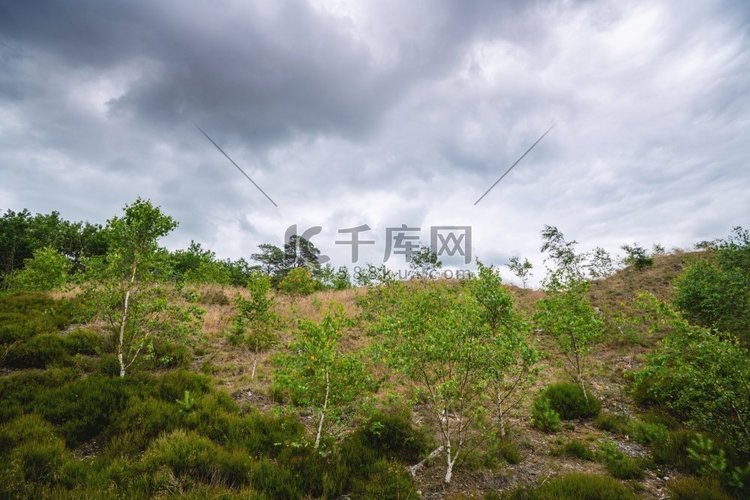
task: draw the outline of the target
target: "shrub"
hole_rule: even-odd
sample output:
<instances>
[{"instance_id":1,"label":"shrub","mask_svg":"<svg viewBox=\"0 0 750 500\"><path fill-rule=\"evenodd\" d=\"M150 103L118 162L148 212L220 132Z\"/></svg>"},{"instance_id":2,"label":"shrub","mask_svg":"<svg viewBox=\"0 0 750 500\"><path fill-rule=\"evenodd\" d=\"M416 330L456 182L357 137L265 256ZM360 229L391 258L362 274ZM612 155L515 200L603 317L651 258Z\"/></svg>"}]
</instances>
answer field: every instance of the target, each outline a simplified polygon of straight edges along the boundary
<instances>
[{"instance_id":1,"label":"shrub","mask_svg":"<svg viewBox=\"0 0 750 500\"><path fill-rule=\"evenodd\" d=\"M28 442L35 442L40 443L53 441L57 439L54 432L54 428L51 424L35 414L29 414L20 416L0 427L0 456L11 451L15 447Z\"/></svg>"},{"instance_id":2,"label":"shrub","mask_svg":"<svg viewBox=\"0 0 750 500\"><path fill-rule=\"evenodd\" d=\"M391 499L413 499L420 498L408 473L401 464L384 460L379 460L374 464L370 473L366 479L355 481L352 490L352 497L370 500Z\"/></svg>"},{"instance_id":3,"label":"shrub","mask_svg":"<svg viewBox=\"0 0 750 500\"><path fill-rule=\"evenodd\" d=\"M279 284L279 290L286 294L294 296L309 295L315 291L316 287L316 282L311 273L310 270L305 267L298 267L289 271Z\"/></svg>"},{"instance_id":4,"label":"shrub","mask_svg":"<svg viewBox=\"0 0 750 500\"><path fill-rule=\"evenodd\" d=\"M521 454L515 443L506 437L501 437L493 434L488 437L487 442L486 451L484 459L484 466L492 468L498 466L498 460L502 460L510 464L517 464L521 462Z\"/></svg>"},{"instance_id":5,"label":"shrub","mask_svg":"<svg viewBox=\"0 0 750 500\"><path fill-rule=\"evenodd\" d=\"M669 482L668 485L672 500L730 500L730 496L724 491L718 482L703 478L699 479L692 477L687 477L676 479Z\"/></svg>"},{"instance_id":6,"label":"shrub","mask_svg":"<svg viewBox=\"0 0 750 500\"><path fill-rule=\"evenodd\" d=\"M599 475L579 473L571 473L555 477L534 489L520 489L510 494L510 498L522 500L626 500L636 498L626 487L613 478Z\"/></svg>"},{"instance_id":7,"label":"shrub","mask_svg":"<svg viewBox=\"0 0 750 500\"><path fill-rule=\"evenodd\" d=\"M588 418L596 416L599 413L601 406L600 402L589 393L588 400L582 390L577 384L563 382L549 385L543 392L544 397L549 401L551 408L557 412L562 420L569 420L579 418Z\"/></svg>"},{"instance_id":8,"label":"shrub","mask_svg":"<svg viewBox=\"0 0 750 500\"><path fill-rule=\"evenodd\" d=\"M25 260L23 269L13 272L7 279L7 283L10 289L15 290L38 291L45 291L60 287L66 283L71 266L70 260L52 247L46 247L35 250L32 258Z\"/></svg>"},{"instance_id":9,"label":"shrub","mask_svg":"<svg viewBox=\"0 0 750 500\"><path fill-rule=\"evenodd\" d=\"M151 441L164 432L170 432L179 426L180 416L175 405L153 398L147 398L142 400L138 400L128 405L123 412L115 416L112 423L105 432L111 439L105 451L107 456L135 455L143 451Z\"/></svg>"},{"instance_id":10,"label":"shrub","mask_svg":"<svg viewBox=\"0 0 750 500\"><path fill-rule=\"evenodd\" d=\"M42 485L49 486L58 484L64 479L64 467L70 461L71 457L62 440L54 434L52 426L36 415L26 415L0 427L0 455L3 459L0 465L0 497L31 497L38 496L38 490Z\"/></svg>"},{"instance_id":11,"label":"shrub","mask_svg":"<svg viewBox=\"0 0 750 500\"><path fill-rule=\"evenodd\" d=\"M166 373L158 379L158 385L157 389L159 397L164 401L172 402L184 396L185 391L189 391L194 396L200 396L209 392L211 388L211 383L210 378L205 375L200 374L183 370Z\"/></svg>"},{"instance_id":12,"label":"shrub","mask_svg":"<svg viewBox=\"0 0 750 500\"><path fill-rule=\"evenodd\" d=\"M627 433L628 427L628 421L627 417L604 411L599 414L594 421L594 426L602 430L617 434L623 434Z\"/></svg>"},{"instance_id":13,"label":"shrub","mask_svg":"<svg viewBox=\"0 0 750 500\"><path fill-rule=\"evenodd\" d=\"M205 483L218 479L231 485L240 485L248 482L251 461L248 455L238 450L230 452L213 443L208 439L195 433L187 433L181 430L176 430L157 439L148 448L142 461L147 471L154 472L166 466L177 478L186 477Z\"/></svg>"},{"instance_id":14,"label":"shrub","mask_svg":"<svg viewBox=\"0 0 750 500\"><path fill-rule=\"evenodd\" d=\"M750 413L750 385L746 384L750 376L750 354L733 338L691 324L667 306L652 298L650 306L655 328L666 329L670 332L663 338L655 352L648 356L646 364L635 376L635 392L638 402L654 404L694 429L714 433L741 453L750 454L750 436L747 432L747 417Z\"/></svg>"},{"instance_id":15,"label":"shrub","mask_svg":"<svg viewBox=\"0 0 750 500\"><path fill-rule=\"evenodd\" d=\"M17 368L43 368L52 364L62 364L69 359L64 339L57 334L43 334L32 337L27 341L13 347L9 352L6 359L6 365Z\"/></svg>"},{"instance_id":16,"label":"shrub","mask_svg":"<svg viewBox=\"0 0 750 500\"><path fill-rule=\"evenodd\" d=\"M267 459L260 459L253 464L250 473L250 483L253 488L258 491L266 494L272 498L299 498L303 497L302 492L298 486L298 481L287 468L277 466L276 464Z\"/></svg>"},{"instance_id":17,"label":"shrub","mask_svg":"<svg viewBox=\"0 0 750 500\"><path fill-rule=\"evenodd\" d=\"M560 428L560 415L552 408L548 399L540 394L534 402L532 408L532 425L538 429L547 432L557 432Z\"/></svg>"},{"instance_id":18,"label":"shrub","mask_svg":"<svg viewBox=\"0 0 750 500\"><path fill-rule=\"evenodd\" d=\"M10 374L0 378L0 421L6 421L22 414L35 412L35 400L48 392L69 382L76 379L79 375L76 371L68 368L52 368L45 370L36 370Z\"/></svg>"},{"instance_id":19,"label":"shrub","mask_svg":"<svg viewBox=\"0 0 750 500\"><path fill-rule=\"evenodd\" d=\"M561 454L582 460L593 461L595 458L595 454L588 445L582 441L574 439L566 443L560 450Z\"/></svg>"},{"instance_id":20,"label":"shrub","mask_svg":"<svg viewBox=\"0 0 750 500\"><path fill-rule=\"evenodd\" d=\"M658 446L653 448L653 455L654 461L658 464L667 465L676 469L682 472L693 473L697 473L697 465L690 460L687 450L693 440L697 437L698 433L690 430L678 430L669 432L663 442Z\"/></svg>"},{"instance_id":21,"label":"shrub","mask_svg":"<svg viewBox=\"0 0 750 500\"><path fill-rule=\"evenodd\" d=\"M599 455L608 471L615 477L619 479L638 479L642 478L645 465L644 461L639 458L630 457L621 452L613 442L605 442L600 446Z\"/></svg>"},{"instance_id":22,"label":"shrub","mask_svg":"<svg viewBox=\"0 0 750 500\"><path fill-rule=\"evenodd\" d=\"M95 437L113 421L126 407L133 394L145 390L137 380L128 381L97 375L91 375L85 378L73 381L66 385L41 392L34 399L32 407L48 420L59 426L59 430L69 444L76 445Z\"/></svg>"},{"instance_id":23,"label":"shrub","mask_svg":"<svg viewBox=\"0 0 750 500\"><path fill-rule=\"evenodd\" d=\"M434 447L434 442L427 432L413 425L409 410L390 409L378 412L369 419L364 426L353 434L354 438L359 437L364 445L375 452L378 457L397 460L409 464L415 463Z\"/></svg>"},{"instance_id":24,"label":"shrub","mask_svg":"<svg viewBox=\"0 0 750 500\"><path fill-rule=\"evenodd\" d=\"M711 258L699 260L693 263L676 282L677 292L675 302L689 320L707 328L734 334L743 340L746 346L750 346L750 262L750 231L737 226L726 240L719 241Z\"/></svg>"},{"instance_id":25,"label":"shrub","mask_svg":"<svg viewBox=\"0 0 750 500\"><path fill-rule=\"evenodd\" d=\"M212 288L201 291L198 301L199 303L205 305L218 305L225 306L230 304L230 299L223 290Z\"/></svg>"},{"instance_id":26,"label":"shrub","mask_svg":"<svg viewBox=\"0 0 750 500\"><path fill-rule=\"evenodd\" d=\"M86 329L76 329L69 334L63 337L64 343L69 354L73 355L77 354L90 355L95 355L100 354L103 342L102 336L96 332Z\"/></svg>"},{"instance_id":27,"label":"shrub","mask_svg":"<svg viewBox=\"0 0 750 500\"><path fill-rule=\"evenodd\" d=\"M667 427L660 423L652 423L636 420L632 420L628 426L627 434L637 442L644 445L652 445L663 442L667 438L668 432Z\"/></svg>"}]
</instances>

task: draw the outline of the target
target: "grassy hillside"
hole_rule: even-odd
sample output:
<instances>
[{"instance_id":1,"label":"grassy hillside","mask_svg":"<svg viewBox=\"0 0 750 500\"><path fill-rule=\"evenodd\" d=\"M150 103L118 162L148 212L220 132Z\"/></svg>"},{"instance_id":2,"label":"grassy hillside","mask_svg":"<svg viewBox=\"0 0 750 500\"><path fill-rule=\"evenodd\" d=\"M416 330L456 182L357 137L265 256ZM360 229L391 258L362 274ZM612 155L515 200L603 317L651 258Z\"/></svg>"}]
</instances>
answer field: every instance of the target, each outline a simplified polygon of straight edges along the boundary
<instances>
[{"instance_id":1,"label":"grassy hillside","mask_svg":"<svg viewBox=\"0 0 750 500\"><path fill-rule=\"evenodd\" d=\"M407 469L423 460L440 442L424 392L379 361L373 349L382 341L372 335L378 312L401 306L388 301L387 286L318 292L303 297L273 293L273 344L257 353L251 344L230 340L240 297L251 298L247 288L215 285L188 286L177 291L178 301L202 308L200 334L187 344L156 338L153 351L138 359L126 377L119 377L112 336L76 287L65 292L6 294L0 297L0 401L0 440L3 457L2 497L164 496L282 498L308 497L397 498L447 498L511 496L525 498L581 498L586 487L599 492L591 498L621 498L628 495L652 499L704 487L717 499L729 493L712 480L693 481L699 467L684 458L695 432L667 412L635 403L631 378L664 335L647 329L633 300L644 290L667 302L674 297L673 281L690 262L707 258L705 253L680 253L655 257L653 265L641 271L626 269L591 284L589 296L605 331L592 347L585 369L594 408L580 415L576 384L571 384L564 357L551 337L536 329L528 341L542 355L534 367L538 373L507 417L507 435L499 436L491 426L474 434L475 441L457 461L453 481L445 486L442 458L429 459L412 474ZM304 324L321 324L333 307L343 318L339 355L356 355L371 371L371 394L332 417L319 449L312 447L319 421L315 412L275 386L280 353L300 357L299 346L288 352ZM532 422L533 407L543 389L547 398L570 404L572 414L547 433ZM521 318L530 323L543 291L506 287ZM407 296L429 287L467 288L466 282L414 282L405 284Z\"/></svg>"}]
</instances>

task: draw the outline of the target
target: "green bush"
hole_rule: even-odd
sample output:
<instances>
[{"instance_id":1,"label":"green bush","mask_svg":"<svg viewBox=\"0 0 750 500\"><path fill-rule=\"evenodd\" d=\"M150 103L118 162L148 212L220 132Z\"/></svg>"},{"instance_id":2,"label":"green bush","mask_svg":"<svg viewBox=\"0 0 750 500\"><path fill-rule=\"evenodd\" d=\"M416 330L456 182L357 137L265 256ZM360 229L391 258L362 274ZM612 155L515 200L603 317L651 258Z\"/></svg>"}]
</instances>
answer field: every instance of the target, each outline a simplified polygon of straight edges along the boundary
<instances>
[{"instance_id":1,"label":"green bush","mask_svg":"<svg viewBox=\"0 0 750 500\"><path fill-rule=\"evenodd\" d=\"M664 441L658 446L653 448L653 456L655 463L672 467L682 472L691 473L697 473L697 465L690 460L687 450L693 440L700 434L691 430L678 430L669 432Z\"/></svg>"},{"instance_id":2,"label":"green bush","mask_svg":"<svg viewBox=\"0 0 750 500\"><path fill-rule=\"evenodd\" d=\"M652 423L636 420L632 420L628 426L627 434L631 437L638 443L649 446L661 443L666 439L669 431L668 431L667 427L660 423Z\"/></svg>"},{"instance_id":3,"label":"green bush","mask_svg":"<svg viewBox=\"0 0 750 500\"><path fill-rule=\"evenodd\" d=\"M746 384L750 376L750 353L735 339L716 332L692 325L666 305L652 298L647 305L655 328L668 330L657 349L649 355L643 368L635 374L634 393L636 402L653 406L686 424L691 428L713 433L739 453L750 455L750 436L747 432L747 416L750 412L750 385Z\"/></svg>"},{"instance_id":4,"label":"green bush","mask_svg":"<svg viewBox=\"0 0 750 500\"><path fill-rule=\"evenodd\" d=\"M552 408L548 399L541 393L535 400L532 406L531 418L532 424L534 427L545 432L557 432L560 428L560 415Z\"/></svg>"},{"instance_id":5,"label":"green bush","mask_svg":"<svg viewBox=\"0 0 750 500\"><path fill-rule=\"evenodd\" d=\"M519 450L515 443L506 437L504 438L494 434L488 436L484 460L484 466L491 468L499 466L499 459L509 464L516 464L520 463L522 458Z\"/></svg>"},{"instance_id":6,"label":"green bush","mask_svg":"<svg viewBox=\"0 0 750 500\"><path fill-rule=\"evenodd\" d=\"M290 270L279 284L279 290L286 294L294 296L310 295L315 291L317 284L310 271L310 270L305 267L297 267Z\"/></svg>"},{"instance_id":7,"label":"green bush","mask_svg":"<svg viewBox=\"0 0 750 500\"><path fill-rule=\"evenodd\" d=\"M0 378L0 422L9 420L24 413L31 413L35 411L35 401L49 392L58 388L78 378L79 374L75 370L68 368L50 368L46 370L33 370L17 373L13 373Z\"/></svg>"},{"instance_id":8,"label":"green bush","mask_svg":"<svg viewBox=\"0 0 750 500\"><path fill-rule=\"evenodd\" d=\"M15 271L7 277L6 282L10 290L25 291L46 291L60 287L66 283L72 266L70 260L54 248L45 247L34 250L32 258L25 260L23 269Z\"/></svg>"},{"instance_id":9,"label":"green bush","mask_svg":"<svg viewBox=\"0 0 750 500\"><path fill-rule=\"evenodd\" d=\"M157 439L147 449L143 457L142 462L146 470L153 473L165 467L175 476L179 478L189 478L196 481L208 483L218 480L231 486L246 484L250 478L251 459L248 455L238 450L228 451L210 441L210 440L195 433L187 433L181 430L176 430ZM161 489L157 481L153 488Z\"/></svg>"},{"instance_id":10,"label":"green bush","mask_svg":"<svg viewBox=\"0 0 750 500\"><path fill-rule=\"evenodd\" d=\"M194 396L201 396L209 392L211 388L211 379L205 375L183 370L168 372L159 378L157 390L160 398L165 401L172 402L183 397L185 392L188 391Z\"/></svg>"},{"instance_id":11,"label":"green bush","mask_svg":"<svg viewBox=\"0 0 750 500\"><path fill-rule=\"evenodd\" d=\"M299 482L288 468L280 467L273 462L267 459L260 459L253 464L250 473L250 485L256 490L267 495L271 498L303 498L303 490L298 487Z\"/></svg>"},{"instance_id":12,"label":"green bush","mask_svg":"<svg viewBox=\"0 0 750 500\"><path fill-rule=\"evenodd\" d=\"M591 461L595 460L595 455L588 444L580 440L575 439L566 443L558 450L556 450L556 454L560 454L575 458L582 460Z\"/></svg>"},{"instance_id":13,"label":"green bush","mask_svg":"<svg viewBox=\"0 0 750 500\"><path fill-rule=\"evenodd\" d=\"M198 301L200 304L207 305L218 305L225 306L230 304L230 299L223 290L211 288L212 289L207 289L200 293Z\"/></svg>"},{"instance_id":14,"label":"green bush","mask_svg":"<svg viewBox=\"0 0 750 500\"><path fill-rule=\"evenodd\" d=\"M627 456L619 450L614 442L604 442L599 449L599 455L607 470L615 477L619 479L642 479L645 467L644 459Z\"/></svg>"},{"instance_id":15,"label":"green bush","mask_svg":"<svg viewBox=\"0 0 750 500\"><path fill-rule=\"evenodd\" d=\"M63 364L70 359L66 348L66 344L63 338L57 334L43 334L34 336L25 342L13 346L7 355L6 362L7 366L18 368L43 368L49 365L56 364Z\"/></svg>"},{"instance_id":16,"label":"green bush","mask_svg":"<svg viewBox=\"0 0 750 500\"><path fill-rule=\"evenodd\" d=\"M133 395L146 392L144 385L145 380L133 377L126 379L109 377L93 374L88 377L76 380L60 387L51 388L36 395L31 407L49 421L57 425L61 434L70 445L77 445L97 436L119 415L124 411Z\"/></svg>"},{"instance_id":17,"label":"green bush","mask_svg":"<svg viewBox=\"0 0 750 500\"><path fill-rule=\"evenodd\" d=\"M535 488L521 488L509 494L508 497L515 500L626 500L635 499L634 495L623 485L612 477L591 474L577 473L571 473L555 477Z\"/></svg>"},{"instance_id":18,"label":"green bush","mask_svg":"<svg viewBox=\"0 0 750 500\"><path fill-rule=\"evenodd\" d=\"M64 299L57 301L42 293L0 294L0 343L8 343L27 340L37 334L48 333L65 328L74 323L83 323L91 319L91 314L82 300L78 298L72 299Z\"/></svg>"},{"instance_id":19,"label":"green bush","mask_svg":"<svg viewBox=\"0 0 750 500\"><path fill-rule=\"evenodd\" d=\"M599 414L594 421L594 426L602 430L617 434L626 434L628 430L628 418L624 416L604 411Z\"/></svg>"},{"instance_id":20,"label":"green bush","mask_svg":"<svg viewBox=\"0 0 750 500\"><path fill-rule=\"evenodd\" d=\"M737 226L727 239L719 241L715 246L715 251L709 258L695 261L676 282L676 304L690 321L705 327L733 334L742 339L746 347L750 345L750 231Z\"/></svg>"},{"instance_id":21,"label":"green bush","mask_svg":"<svg viewBox=\"0 0 750 500\"><path fill-rule=\"evenodd\" d=\"M353 485L352 492L352 497L370 500L391 499L415 499L419 497L409 473L405 470L402 464L385 460L379 460L373 465L370 473L366 479L356 480Z\"/></svg>"},{"instance_id":22,"label":"green bush","mask_svg":"<svg viewBox=\"0 0 750 500\"><path fill-rule=\"evenodd\" d=\"M672 500L730 500L731 497L724 491L718 482L702 478L687 477L676 479L669 482L668 485Z\"/></svg>"},{"instance_id":23,"label":"green bush","mask_svg":"<svg viewBox=\"0 0 750 500\"><path fill-rule=\"evenodd\" d=\"M601 406L600 402L592 395L588 393L588 400L582 390L578 385L566 382L549 385L543 392L543 396L549 401L551 408L557 412L562 420L568 420L580 418L589 418L594 417L599 413Z\"/></svg>"},{"instance_id":24,"label":"green bush","mask_svg":"<svg viewBox=\"0 0 750 500\"><path fill-rule=\"evenodd\" d=\"M10 452L14 448L22 444L29 442L35 442L40 443L53 441L57 439L52 425L37 415L33 414L29 414L20 416L0 427L0 457Z\"/></svg>"},{"instance_id":25,"label":"green bush","mask_svg":"<svg viewBox=\"0 0 750 500\"><path fill-rule=\"evenodd\" d=\"M417 462L429 451L434 448L434 441L426 431L413 425L409 410L390 409L378 412L369 419L362 428L353 433L351 439L361 439L362 444L374 452L378 458L384 458L396 460L409 464Z\"/></svg>"},{"instance_id":26,"label":"green bush","mask_svg":"<svg viewBox=\"0 0 750 500\"><path fill-rule=\"evenodd\" d=\"M98 333L91 330L78 328L62 338L69 354L97 355L101 353L103 342L102 336Z\"/></svg>"},{"instance_id":27,"label":"green bush","mask_svg":"<svg viewBox=\"0 0 750 500\"><path fill-rule=\"evenodd\" d=\"M41 488L58 484L65 480L65 467L72 459L62 440L54 434L52 426L36 415L24 415L0 427L0 493L0 497L31 497L38 496Z\"/></svg>"},{"instance_id":28,"label":"green bush","mask_svg":"<svg viewBox=\"0 0 750 500\"><path fill-rule=\"evenodd\" d=\"M112 422L105 431L110 440L105 450L105 454L109 457L138 454L145 450L149 443L163 433L175 430L180 424L181 416L175 404L152 398L132 401L121 413L115 415Z\"/></svg>"}]
</instances>

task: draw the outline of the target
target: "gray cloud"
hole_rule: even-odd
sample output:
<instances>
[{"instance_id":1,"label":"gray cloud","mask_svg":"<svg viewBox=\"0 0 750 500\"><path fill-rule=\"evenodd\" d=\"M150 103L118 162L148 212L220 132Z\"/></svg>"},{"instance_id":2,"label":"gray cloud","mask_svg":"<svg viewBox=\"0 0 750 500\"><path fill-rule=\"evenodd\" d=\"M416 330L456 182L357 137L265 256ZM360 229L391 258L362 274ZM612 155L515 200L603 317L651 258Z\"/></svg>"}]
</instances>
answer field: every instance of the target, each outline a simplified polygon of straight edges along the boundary
<instances>
[{"instance_id":1,"label":"gray cloud","mask_svg":"<svg viewBox=\"0 0 750 500\"><path fill-rule=\"evenodd\" d=\"M471 224L478 255L500 261L515 253L537 258L541 225L555 224L578 240L615 249L626 240L680 246L725 234L732 225L749 224L750 93L749 11L743 2L589 2L357 2L318 0L271 2L226 2L210 5L175 2L4 2L0 10L0 207L59 210L67 217L102 221L138 195L152 198L183 222L169 244L181 245L192 239L202 240L223 256L248 256L260 241L279 241L288 224L325 226L315 240L336 260L346 262L346 248L334 244L336 229L368 222L380 243L388 225L421 224L426 241L430 224ZM199 123L281 206L276 210L198 133L192 124ZM559 126L476 208L472 203L554 120ZM366 255L369 260L382 259L382 244Z\"/></svg>"}]
</instances>

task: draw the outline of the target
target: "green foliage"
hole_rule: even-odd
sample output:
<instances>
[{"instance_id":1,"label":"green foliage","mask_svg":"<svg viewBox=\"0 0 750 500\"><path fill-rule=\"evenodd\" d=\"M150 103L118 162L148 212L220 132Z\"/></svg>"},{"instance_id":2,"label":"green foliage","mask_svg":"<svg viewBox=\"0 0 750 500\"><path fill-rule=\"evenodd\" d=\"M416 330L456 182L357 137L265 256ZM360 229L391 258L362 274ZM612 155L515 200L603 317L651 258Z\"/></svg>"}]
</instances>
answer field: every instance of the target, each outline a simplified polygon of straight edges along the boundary
<instances>
[{"instance_id":1,"label":"green foliage","mask_svg":"<svg viewBox=\"0 0 750 500\"><path fill-rule=\"evenodd\" d=\"M746 347L750 346L750 231L737 226L728 238L717 243L712 257L695 261L676 282L677 292L675 302L687 319L707 328L733 334L742 339Z\"/></svg>"},{"instance_id":2,"label":"green foliage","mask_svg":"<svg viewBox=\"0 0 750 500\"><path fill-rule=\"evenodd\" d=\"M580 440L574 439L566 443L557 450L554 450L554 455L564 455L582 460L591 461L595 460L596 457L590 446L586 443Z\"/></svg>"},{"instance_id":3,"label":"green foliage","mask_svg":"<svg viewBox=\"0 0 750 500\"><path fill-rule=\"evenodd\" d=\"M525 257L522 263L519 257L514 256L509 259L508 266L511 272L521 280L523 288L526 288L527 281L531 277L532 273L533 266L531 262Z\"/></svg>"},{"instance_id":4,"label":"green foliage","mask_svg":"<svg viewBox=\"0 0 750 500\"><path fill-rule=\"evenodd\" d=\"M718 482L704 479L699 479L692 477L684 477L672 480L668 483L668 487L671 494L670 498L673 500L730 500L731 498L723 489Z\"/></svg>"},{"instance_id":5,"label":"green foliage","mask_svg":"<svg viewBox=\"0 0 750 500\"><path fill-rule=\"evenodd\" d=\"M541 397L547 399L551 408L558 413L562 420L569 420L581 418L590 418L595 417L599 413L601 406L600 402L592 395L588 395L588 400L579 386L575 384L565 382L561 382L550 385L543 390Z\"/></svg>"},{"instance_id":6,"label":"green foliage","mask_svg":"<svg viewBox=\"0 0 750 500\"><path fill-rule=\"evenodd\" d=\"M623 434L627 433L628 425L628 418L624 416L615 414L605 411L599 413L594 421L594 426L602 430L617 434Z\"/></svg>"},{"instance_id":7,"label":"green foliage","mask_svg":"<svg viewBox=\"0 0 750 500\"><path fill-rule=\"evenodd\" d=\"M187 249L176 251L170 255L170 264L176 279L185 283L204 284L213 283L211 284L227 285L232 282L232 277L230 269L226 262L217 261L215 253L209 250L204 250L199 243L192 241Z\"/></svg>"},{"instance_id":8,"label":"green foliage","mask_svg":"<svg viewBox=\"0 0 750 500\"><path fill-rule=\"evenodd\" d=\"M623 259L623 263L637 271L641 271L653 265L653 258L647 254L649 253L645 248L641 247L636 243L632 245L623 245L621 248L626 252L626 256Z\"/></svg>"},{"instance_id":9,"label":"green foliage","mask_svg":"<svg viewBox=\"0 0 750 500\"><path fill-rule=\"evenodd\" d=\"M105 259L91 263L86 295L114 338L121 376L141 357L154 358L154 337L186 342L199 333L202 310L192 306L182 306L176 299L176 289L161 283L169 274L168 255L158 244L159 239L167 234L177 225L175 221L149 202L140 199L125 208L123 217L116 217L108 221L109 250Z\"/></svg>"},{"instance_id":10,"label":"green foliage","mask_svg":"<svg viewBox=\"0 0 750 500\"><path fill-rule=\"evenodd\" d=\"M643 477L645 466L646 465L643 459L626 455L619 450L614 442L610 441L606 441L599 446L598 455L602 461L610 474L619 479L639 479Z\"/></svg>"},{"instance_id":11,"label":"green foliage","mask_svg":"<svg viewBox=\"0 0 750 500\"><path fill-rule=\"evenodd\" d=\"M377 305L379 316L374 328L378 338L379 352L386 361L425 393L425 403L438 430L447 456L446 482L450 482L453 465L457 455L478 427L491 402L486 391L496 378L500 361L505 354L505 346L482 320L481 307L473 293L461 293L460 289L440 284L419 283L412 286L392 288L399 300L395 303L388 301Z\"/></svg>"},{"instance_id":12,"label":"green foliage","mask_svg":"<svg viewBox=\"0 0 750 500\"><path fill-rule=\"evenodd\" d=\"M436 253L432 251L430 247L422 246L416 252L412 253L410 265L411 276L415 278L434 278L438 276L438 270L442 267L442 263Z\"/></svg>"},{"instance_id":13,"label":"green foliage","mask_svg":"<svg viewBox=\"0 0 750 500\"><path fill-rule=\"evenodd\" d=\"M315 447L319 446L324 426L347 413L355 402L362 398L374 386L364 364L355 355L343 353L340 347L343 318L341 314L327 313L320 323L301 321L293 343L289 347L289 351L276 357L275 362L277 369L274 375L273 385L276 392L285 395L297 406L313 409L319 421Z\"/></svg>"},{"instance_id":14,"label":"green foliage","mask_svg":"<svg viewBox=\"0 0 750 500\"><path fill-rule=\"evenodd\" d=\"M629 490L618 481L610 477L591 474L577 473L571 473L555 477L532 489L521 488L511 493L506 497L515 500L627 500L636 498Z\"/></svg>"},{"instance_id":15,"label":"green foliage","mask_svg":"<svg viewBox=\"0 0 750 500\"><path fill-rule=\"evenodd\" d=\"M72 265L69 259L51 246L34 250L33 257L25 261L23 269L14 272L7 277L7 287L15 291L47 291L62 287L68 280Z\"/></svg>"},{"instance_id":16,"label":"green foliage","mask_svg":"<svg viewBox=\"0 0 750 500\"><path fill-rule=\"evenodd\" d=\"M540 356L527 340L528 328L521 317L514 309L513 301L508 290L504 287L497 271L491 266L485 266L477 260L477 276L470 281L469 290L479 306L479 316L484 326L489 328L491 336L490 343L491 354L489 360L488 372L490 389L492 396L491 412L499 428L501 436L505 434L505 421L508 413L520 403L526 390L533 382L536 376L534 366Z\"/></svg>"},{"instance_id":17,"label":"green foliage","mask_svg":"<svg viewBox=\"0 0 750 500\"><path fill-rule=\"evenodd\" d=\"M18 368L43 368L49 365L56 364L62 364L69 359L63 338L57 334L41 334L33 337L27 341L20 344L12 346L7 356L6 361L7 366Z\"/></svg>"},{"instance_id":18,"label":"green foliage","mask_svg":"<svg viewBox=\"0 0 750 500\"><path fill-rule=\"evenodd\" d=\"M627 434L639 443L650 446L659 444L665 441L668 435L668 429L664 424L656 422L646 422L634 419L630 421L627 430Z\"/></svg>"},{"instance_id":19,"label":"green foliage","mask_svg":"<svg viewBox=\"0 0 750 500\"><path fill-rule=\"evenodd\" d=\"M71 270L77 272L83 269L84 258L106 253L107 244L104 232L100 226L87 223L66 221L61 218L58 212L32 215L28 210L16 212L9 210L0 217L0 286L10 273L21 268L26 260L34 258L34 253L45 248L52 249L66 258L72 266ZM38 276L43 281L47 279L42 276Z\"/></svg>"},{"instance_id":20,"label":"green foliage","mask_svg":"<svg viewBox=\"0 0 750 500\"><path fill-rule=\"evenodd\" d=\"M352 489L352 497L370 500L391 499L416 499L420 497L408 473L401 464L391 462L384 460L379 460L372 466L369 474L365 480L355 480Z\"/></svg>"},{"instance_id":21,"label":"green foliage","mask_svg":"<svg viewBox=\"0 0 750 500\"><path fill-rule=\"evenodd\" d=\"M239 451L228 451L211 442L210 440L195 433L187 433L181 430L177 430L154 441L147 450L143 458L143 464L146 471L155 472L165 467L179 479L187 478L206 483L218 480L233 487L250 481L250 474L251 458L246 454ZM156 491L163 489L165 485L161 485L157 482L153 486Z\"/></svg>"},{"instance_id":22,"label":"green foliage","mask_svg":"<svg viewBox=\"0 0 750 500\"><path fill-rule=\"evenodd\" d=\"M666 305L660 304L654 299L651 304L652 321L655 325L668 331L655 352L648 357L646 365L635 375L634 390L641 401L655 403L694 429L709 431L734 444L737 450L745 454L750 453L750 383L750 355L734 339L691 325Z\"/></svg>"},{"instance_id":23,"label":"green foliage","mask_svg":"<svg viewBox=\"0 0 750 500\"><path fill-rule=\"evenodd\" d=\"M561 428L560 415L552 408L548 399L542 395L541 395L534 400L531 412L531 422L534 427L545 432L556 432Z\"/></svg>"},{"instance_id":24,"label":"green foliage","mask_svg":"<svg viewBox=\"0 0 750 500\"><path fill-rule=\"evenodd\" d=\"M405 464L412 464L417 462L429 451L434 447L433 440L425 430L417 427L412 423L410 412L404 409L391 409L384 411L379 411L369 418L367 422L347 439L347 443L359 440L359 447L371 450L376 457L397 460Z\"/></svg>"},{"instance_id":25,"label":"green foliage","mask_svg":"<svg viewBox=\"0 0 750 500\"><path fill-rule=\"evenodd\" d=\"M538 328L555 339L559 349L565 357L567 370L576 383L580 386L587 400L588 394L585 387L584 377L588 354L594 341L600 337L603 331L603 322L586 296L588 287L584 282L570 284L567 288L552 288L544 298L537 302L534 320Z\"/></svg>"},{"instance_id":26,"label":"green foliage","mask_svg":"<svg viewBox=\"0 0 750 500\"><path fill-rule=\"evenodd\" d=\"M587 255L576 252L577 240L567 241L562 233L557 227L546 225L542 231L542 238L544 242L541 248L541 252L549 254L545 261L548 265L548 275L544 282L546 288L553 289L566 288L570 285L582 282L584 278L584 266Z\"/></svg>"},{"instance_id":27,"label":"green foliage","mask_svg":"<svg viewBox=\"0 0 750 500\"><path fill-rule=\"evenodd\" d=\"M269 277L259 272L252 272L248 278L247 287L250 294L250 299L246 299L238 294L235 300L235 306L238 314L233 318L230 334L230 340L234 343L246 345L252 351L258 353L266 350L272 346L276 339L272 330L278 319L272 309L273 305L273 299L270 295L271 281Z\"/></svg>"},{"instance_id":28,"label":"green foliage","mask_svg":"<svg viewBox=\"0 0 750 500\"><path fill-rule=\"evenodd\" d=\"M289 295L296 296L311 295L316 289L317 284L310 270L305 267L298 267L288 271L279 284L279 290Z\"/></svg>"},{"instance_id":29,"label":"green foliage","mask_svg":"<svg viewBox=\"0 0 750 500\"><path fill-rule=\"evenodd\" d=\"M492 433L487 436L486 441L483 465L490 468L496 468L500 463L515 464L521 463L521 453L514 442L506 437L500 436L496 433Z\"/></svg>"}]
</instances>

